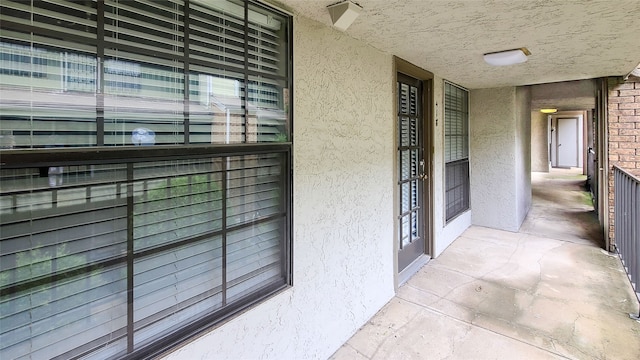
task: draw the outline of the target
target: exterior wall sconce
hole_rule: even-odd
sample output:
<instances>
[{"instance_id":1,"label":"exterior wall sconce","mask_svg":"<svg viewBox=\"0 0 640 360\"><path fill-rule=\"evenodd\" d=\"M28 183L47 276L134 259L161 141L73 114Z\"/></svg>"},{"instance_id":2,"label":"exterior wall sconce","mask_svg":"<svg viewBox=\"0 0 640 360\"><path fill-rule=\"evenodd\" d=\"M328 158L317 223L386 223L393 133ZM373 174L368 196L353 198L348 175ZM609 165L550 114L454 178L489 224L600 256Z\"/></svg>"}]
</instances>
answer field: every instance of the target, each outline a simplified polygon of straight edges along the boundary
<instances>
[{"instance_id":1,"label":"exterior wall sconce","mask_svg":"<svg viewBox=\"0 0 640 360\"><path fill-rule=\"evenodd\" d=\"M359 15L363 8L357 4L350 1L343 1L341 2L327 6L334 27L341 31L345 31L353 22Z\"/></svg>"},{"instance_id":2,"label":"exterior wall sconce","mask_svg":"<svg viewBox=\"0 0 640 360\"><path fill-rule=\"evenodd\" d=\"M484 54L484 60L489 64L495 66L503 66L512 65L525 62L527 61L527 56L531 55L530 51L525 48L516 49L496 52L488 53Z\"/></svg>"},{"instance_id":3,"label":"exterior wall sconce","mask_svg":"<svg viewBox=\"0 0 640 360\"><path fill-rule=\"evenodd\" d=\"M554 108L545 108L547 109L542 109L539 111L545 114L553 114L557 112L558 110Z\"/></svg>"}]
</instances>

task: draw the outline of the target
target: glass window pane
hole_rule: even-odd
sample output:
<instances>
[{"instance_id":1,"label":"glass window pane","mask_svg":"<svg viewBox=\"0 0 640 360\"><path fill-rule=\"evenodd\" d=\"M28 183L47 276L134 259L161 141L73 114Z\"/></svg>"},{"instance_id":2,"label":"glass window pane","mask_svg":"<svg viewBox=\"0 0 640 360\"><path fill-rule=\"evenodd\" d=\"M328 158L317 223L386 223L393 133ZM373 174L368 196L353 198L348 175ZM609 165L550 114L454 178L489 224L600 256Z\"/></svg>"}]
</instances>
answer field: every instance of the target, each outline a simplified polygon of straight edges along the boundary
<instances>
[{"instance_id":1,"label":"glass window pane","mask_svg":"<svg viewBox=\"0 0 640 360\"><path fill-rule=\"evenodd\" d=\"M227 225L232 226L240 224L255 222L261 219L280 215L283 211L282 184L282 156L278 154L270 155L235 157L228 159L227 186Z\"/></svg>"},{"instance_id":2,"label":"glass window pane","mask_svg":"<svg viewBox=\"0 0 640 360\"><path fill-rule=\"evenodd\" d=\"M223 306L222 283L222 241L220 235L191 243L136 260L134 264L134 338L136 344L141 344L176 330L218 309Z\"/></svg>"},{"instance_id":3,"label":"glass window pane","mask_svg":"<svg viewBox=\"0 0 640 360\"><path fill-rule=\"evenodd\" d=\"M276 80L260 77L250 76L248 90L248 111L249 117L247 123L247 142L289 142L289 123L288 119L289 113L288 94L289 92L285 81Z\"/></svg>"},{"instance_id":4,"label":"glass window pane","mask_svg":"<svg viewBox=\"0 0 640 360\"><path fill-rule=\"evenodd\" d=\"M173 66L152 65L127 59L109 58L104 63L104 110L105 132L104 141L105 145L134 145L138 146L153 145L172 145L184 143L184 72L181 63L175 62Z\"/></svg>"},{"instance_id":5,"label":"glass window pane","mask_svg":"<svg viewBox=\"0 0 640 360\"><path fill-rule=\"evenodd\" d=\"M35 44L25 43L16 43L0 40L0 122L0 149L25 148L41 148L91 146L96 145L96 56L68 51L46 49Z\"/></svg>"},{"instance_id":6,"label":"glass window pane","mask_svg":"<svg viewBox=\"0 0 640 360\"><path fill-rule=\"evenodd\" d=\"M446 186L446 219L449 220L461 213L469 208L469 164L468 160L469 154L468 135L468 91L449 83L445 83L445 137L444 152L446 172L445 178Z\"/></svg>"},{"instance_id":7,"label":"glass window pane","mask_svg":"<svg viewBox=\"0 0 640 360\"><path fill-rule=\"evenodd\" d=\"M410 215L403 216L401 220L401 227L402 235L400 241L401 242L400 249L401 249L410 244L412 239L411 236L411 215L409 214Z\"/></svg>"},{"instance_id":8,"label":"glass window pane","mask_svg":"<svg viewBox=\"0 0 640 360\"><path fill-rule=\"evenodd\" d=\"M134 250L137 252L203 235L214 233L222 229L222 187L221 160L206 159L202 160L154 162L134 165L133 202Z\"/></svg>"},{"instance_id":9,"label":"glass window pane","mask_svg":"<svg viewBox=\"0 0 640 360\"><path fill-rule=\"evenodd\" d=\"M238 71L244 70L245 59L244 45L245 41L244 28L244 4L236 0L218 0L214 1L200 0L194 0L190 4L189 42L190 40L189 50L190 58L194 60L223 64L229 68L234 68Z\"/></svg>"},{"instance_id":10,"label":"glass window pane","mask_svg":"<svg viewBox=\"0 0 640 360\"><path fill-rule=\"evenodd\" d=\"M126 187L120 185L124 180L122 166L86 165L15 170L2 169L3 188L0 197L2 224L0 230L2 253L0 257L0 283L4 294L0 299L0 311L3 315L0 333L0 356L10 358L32 355L36 358L73 357L99 346L102 356L112 355L126 348L126 341L122 341L126 326L126 270L123 263L126 252Z\"/></svg>"},{"instance_id":11,"label":"glass window pane","mask_svg":"<svg viewBox=\"0 0 640 360\"><path fill-rule=\"evenodd\" d=\"M249 69L257 71L266 75L278 76L285 79L288 75L288 64L289 54L288 45L285 40L289 36L288 22L286 17L254 4L249 4L248 55L248 63Z\"/></svg>"},{"instance_id":12,"label":"glass window pane","mask_svg":"<svg viewBox=\"0 0 640 360\"><path fill-rule=\"evenodd\" d=\"M284 263L282 249L284 245L283 240L284 223L281 218L269 221L257 223L229 233L227 240L227 296L229 301L238 300L258 290L284 281Z\"/></svg>"},{"instance_id":13,"label":"glass window pane","mask_svg":"<svg viewBox=\"0 0 640 360\"><path fill-rule=\"evenodd\" d=\"M183 144L230 144L290 141L290 16L241 0L157 1L88 0L26 1L3 0L0 5L3 23L0 39L0 149L52 148L41 157L6 150L8 167L0 169L0 250L0 358L120 358L151 344L158 344L202 318L216 323L289 283L289 251L290 147L276 146L277 152L255 155L250 144L244 147L198 146L196 151L184 150ZM85 149L57 151L53 148L91 146L124 147L105 151ZM159 152L146 151L135 146L172 145ZM95 161L97 152L108 155Z\"/></svg>"},{"instance_id":14,"label":"glass window pane","mask_svg":"<svg viewBox=\"0 0 640 360\"><path fill-rule=\"evenodd\" d=\"M246 141L245 110L245 89L243 76L237 73L226 71L196 67L197 69L208 72L191 72L190 77L190 92L189 113L190 143L196 143L223 144L242 143Z\"/></svg>"}]
</instances>

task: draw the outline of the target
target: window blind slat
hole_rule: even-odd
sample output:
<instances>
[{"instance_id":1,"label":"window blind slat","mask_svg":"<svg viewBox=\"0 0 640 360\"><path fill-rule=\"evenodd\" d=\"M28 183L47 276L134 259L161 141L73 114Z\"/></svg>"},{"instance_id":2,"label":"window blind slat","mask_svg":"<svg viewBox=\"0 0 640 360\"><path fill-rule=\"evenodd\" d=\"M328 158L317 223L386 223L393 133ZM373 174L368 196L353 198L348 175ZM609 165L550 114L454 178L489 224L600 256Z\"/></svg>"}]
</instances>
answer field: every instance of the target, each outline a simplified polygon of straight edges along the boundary
<instances>
[{"instance_id":1,"label":"window blind slat","mask_svg":"<svg viewBox=\"0 0 640 360\"><path fill-rule=\"evenodd\" d=\"M124 163L104 165L82 163L85 151L73 151L82 165L64 166L48 161L43 168L35 159L20 169L0 169L0 250L0 358L104 358L124 356L144 346L156 342L207 316L215 322L235 310L236 302L251 303L262 298L266 292L287 284L286 214L288 152L256 155L219 156L212 147L212 157L155 161L147 151L141 159L131 159L132 146L187 143L220 144L287 141L290 137L288 122L288 18L264 7L233 0L183 2L179 0L104 1L104 7L97 1L34 0L8 1L0 2L0 118L2 122L0 149L47 148L55 156L62 147L131 146L120 151L128 157ZM127 295L132 289L134 298L132 314ZM68 148L60 158L68 165ZM245 13L248 9L249 26L245 28Z\"/></svg>"},{"instance_id":2,"label":"window blind slat","mask_svg":"<svg viewBox=\"0 0 640 360\"><path fill-rule=\"evenodd\" d=\"M469 208L469 164L468 159L469 155L468 112L468 91L449 83L445 83L445 144L444 144L446 168L445 175L445 186L446 204L445 209L447 222L448 221Z\"/></svg>"}]
</instances>

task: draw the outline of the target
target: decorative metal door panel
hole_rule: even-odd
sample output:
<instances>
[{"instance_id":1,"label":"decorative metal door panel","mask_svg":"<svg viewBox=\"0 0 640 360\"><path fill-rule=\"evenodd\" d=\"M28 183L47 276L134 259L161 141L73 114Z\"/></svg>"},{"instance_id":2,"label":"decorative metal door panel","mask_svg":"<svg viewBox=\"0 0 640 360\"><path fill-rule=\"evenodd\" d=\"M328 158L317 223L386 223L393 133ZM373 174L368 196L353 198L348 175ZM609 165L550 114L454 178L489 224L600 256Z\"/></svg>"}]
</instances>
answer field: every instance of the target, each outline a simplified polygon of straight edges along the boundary
<instances>
[{"instance_id":1,"label":"decorative metal door panel","mask_svg":"<svg viewBox=\"0 0 640 360\"><path fill-rule=\"evenodd\" d=\"M425 252L424 226L423 181L425 177L425 162L423 156L423 111L422 107L423 95L422 81L415 79L403 74L398 73L397 91L398 95L398 138L397 149L399 169L398 178L398 187L400 203L400 209L398 219L398 271L400 272Z\"/></svg>"}]
</instances>

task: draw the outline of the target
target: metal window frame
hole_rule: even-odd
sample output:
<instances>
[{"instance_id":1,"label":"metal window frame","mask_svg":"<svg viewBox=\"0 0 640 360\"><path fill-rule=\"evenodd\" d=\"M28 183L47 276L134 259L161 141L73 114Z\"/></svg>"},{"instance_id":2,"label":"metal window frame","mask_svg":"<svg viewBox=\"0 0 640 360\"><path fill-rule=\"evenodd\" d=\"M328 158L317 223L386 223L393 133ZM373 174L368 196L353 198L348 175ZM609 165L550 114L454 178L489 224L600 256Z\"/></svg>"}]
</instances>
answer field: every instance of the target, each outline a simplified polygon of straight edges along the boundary
<instances>
[{"instance_id":1,"label":"metal window frame","mask_svg":"<svg viewBox=\"0 0 640 360\"><path fill-rule=\"evenodd\" d=\"M98 16L97 20L98 32L96 40L81 38L75 39L96 46L98 85L96 108L97 135L97 146L85 148L33 149L1 150L0 165L7 170L29 167L65 166L88 164L128 164L128 178L132 176L133 163L151 161L208 158L224 158L235 156L276 153L283 154L283 170L281 187L283 192L283 213L273 217L283 218L284 224L284 237L281 251L283 271L285 282L281 285L271 285L222 308L180 329L166 337L134 350L132 321L127 321L128 347L127 354L120 354L120 358L129 359L149 358L164 353L183 342L220 324L244 310L293 285L293 246L292 241L293 227L292 210L293 186L292 147L293 110L293 18L291 14L253 0L244 0L244 31L245 37L244 66L240 68L224 64L189 59L189 44L188 27L189 1L185 0L185 51L182 56L171 56L172 60L183 61L185 77L185 123L184 144L143 147L126 146L122 147L104 146L104 102L102 74L105 46L123 46L104 41L104 1L98 0L97 5ZM249 77L253 75L286 82L289 108L285 125L288 142L274 143L246 143L230 145L208 144L190 144L188 128L189 114L189 64L201 65L216 69L232 70L243 75L247 87ZM287 18L286 29L287 67L286 76L266 74L249 68L249 47L248 6L254 6ZM40 27L6 22L2 26L25 32L44 33L49 36L54 35ZM134 256L130 244L127 253L122 259L108 260L133 264ZM133 308L133 291L128 292L128 307ZM127 266L127 278L133 279L133 267ZM87 265L86 269L75 269L74 272L89 271L95 263ZM223 228L222 232L230 231L243 226L239 225L229 229ZM127 288L132 290L133 282L128 280ZM245 96L245 116L248 109L246 105L249 96ZM47 283L56 282L52 277L47 277ZM13 289L2 289L3 295ZM127 222L133 222L130 213ZM34 286L40 284L41 280L34 282ZM274 220L270 217L260 221ZM57 34L68 38L67 34ZM127 189L128 194L133 189Z\"/></svg>"},{"instance_id":2,"label":"metal window frame","mask_svg":"<svg viewBox=\"0 0 640 360\"><path fill-rule=\"evenodd\" d=\"M443 150L444 176L444 185L443 189L444 195L444 218L446 225L471 208L470 193L470 161L469 126L469 90L461 86L446 80L444 81L443 98L443 118L444 126L443 137L446 141L443 141L443 147L446 142L447 135L446 130L447 94L447 85L454 87L465 92L466 94L466 106L467 110L465 119L467 132L465 140L467 145L467 153L466 157L448 161L446 161L445 154ZM464 186L463 192L467 198L462 200L467 204L454 213L449 215L447 210L450 202L450 192L447 176L447 169L451 166L458 166L462 163L466 163L467 169L465 182L461 185ZM459 185L453 188L458 188L461 186Z\"/></svg>"}]
</instances>

